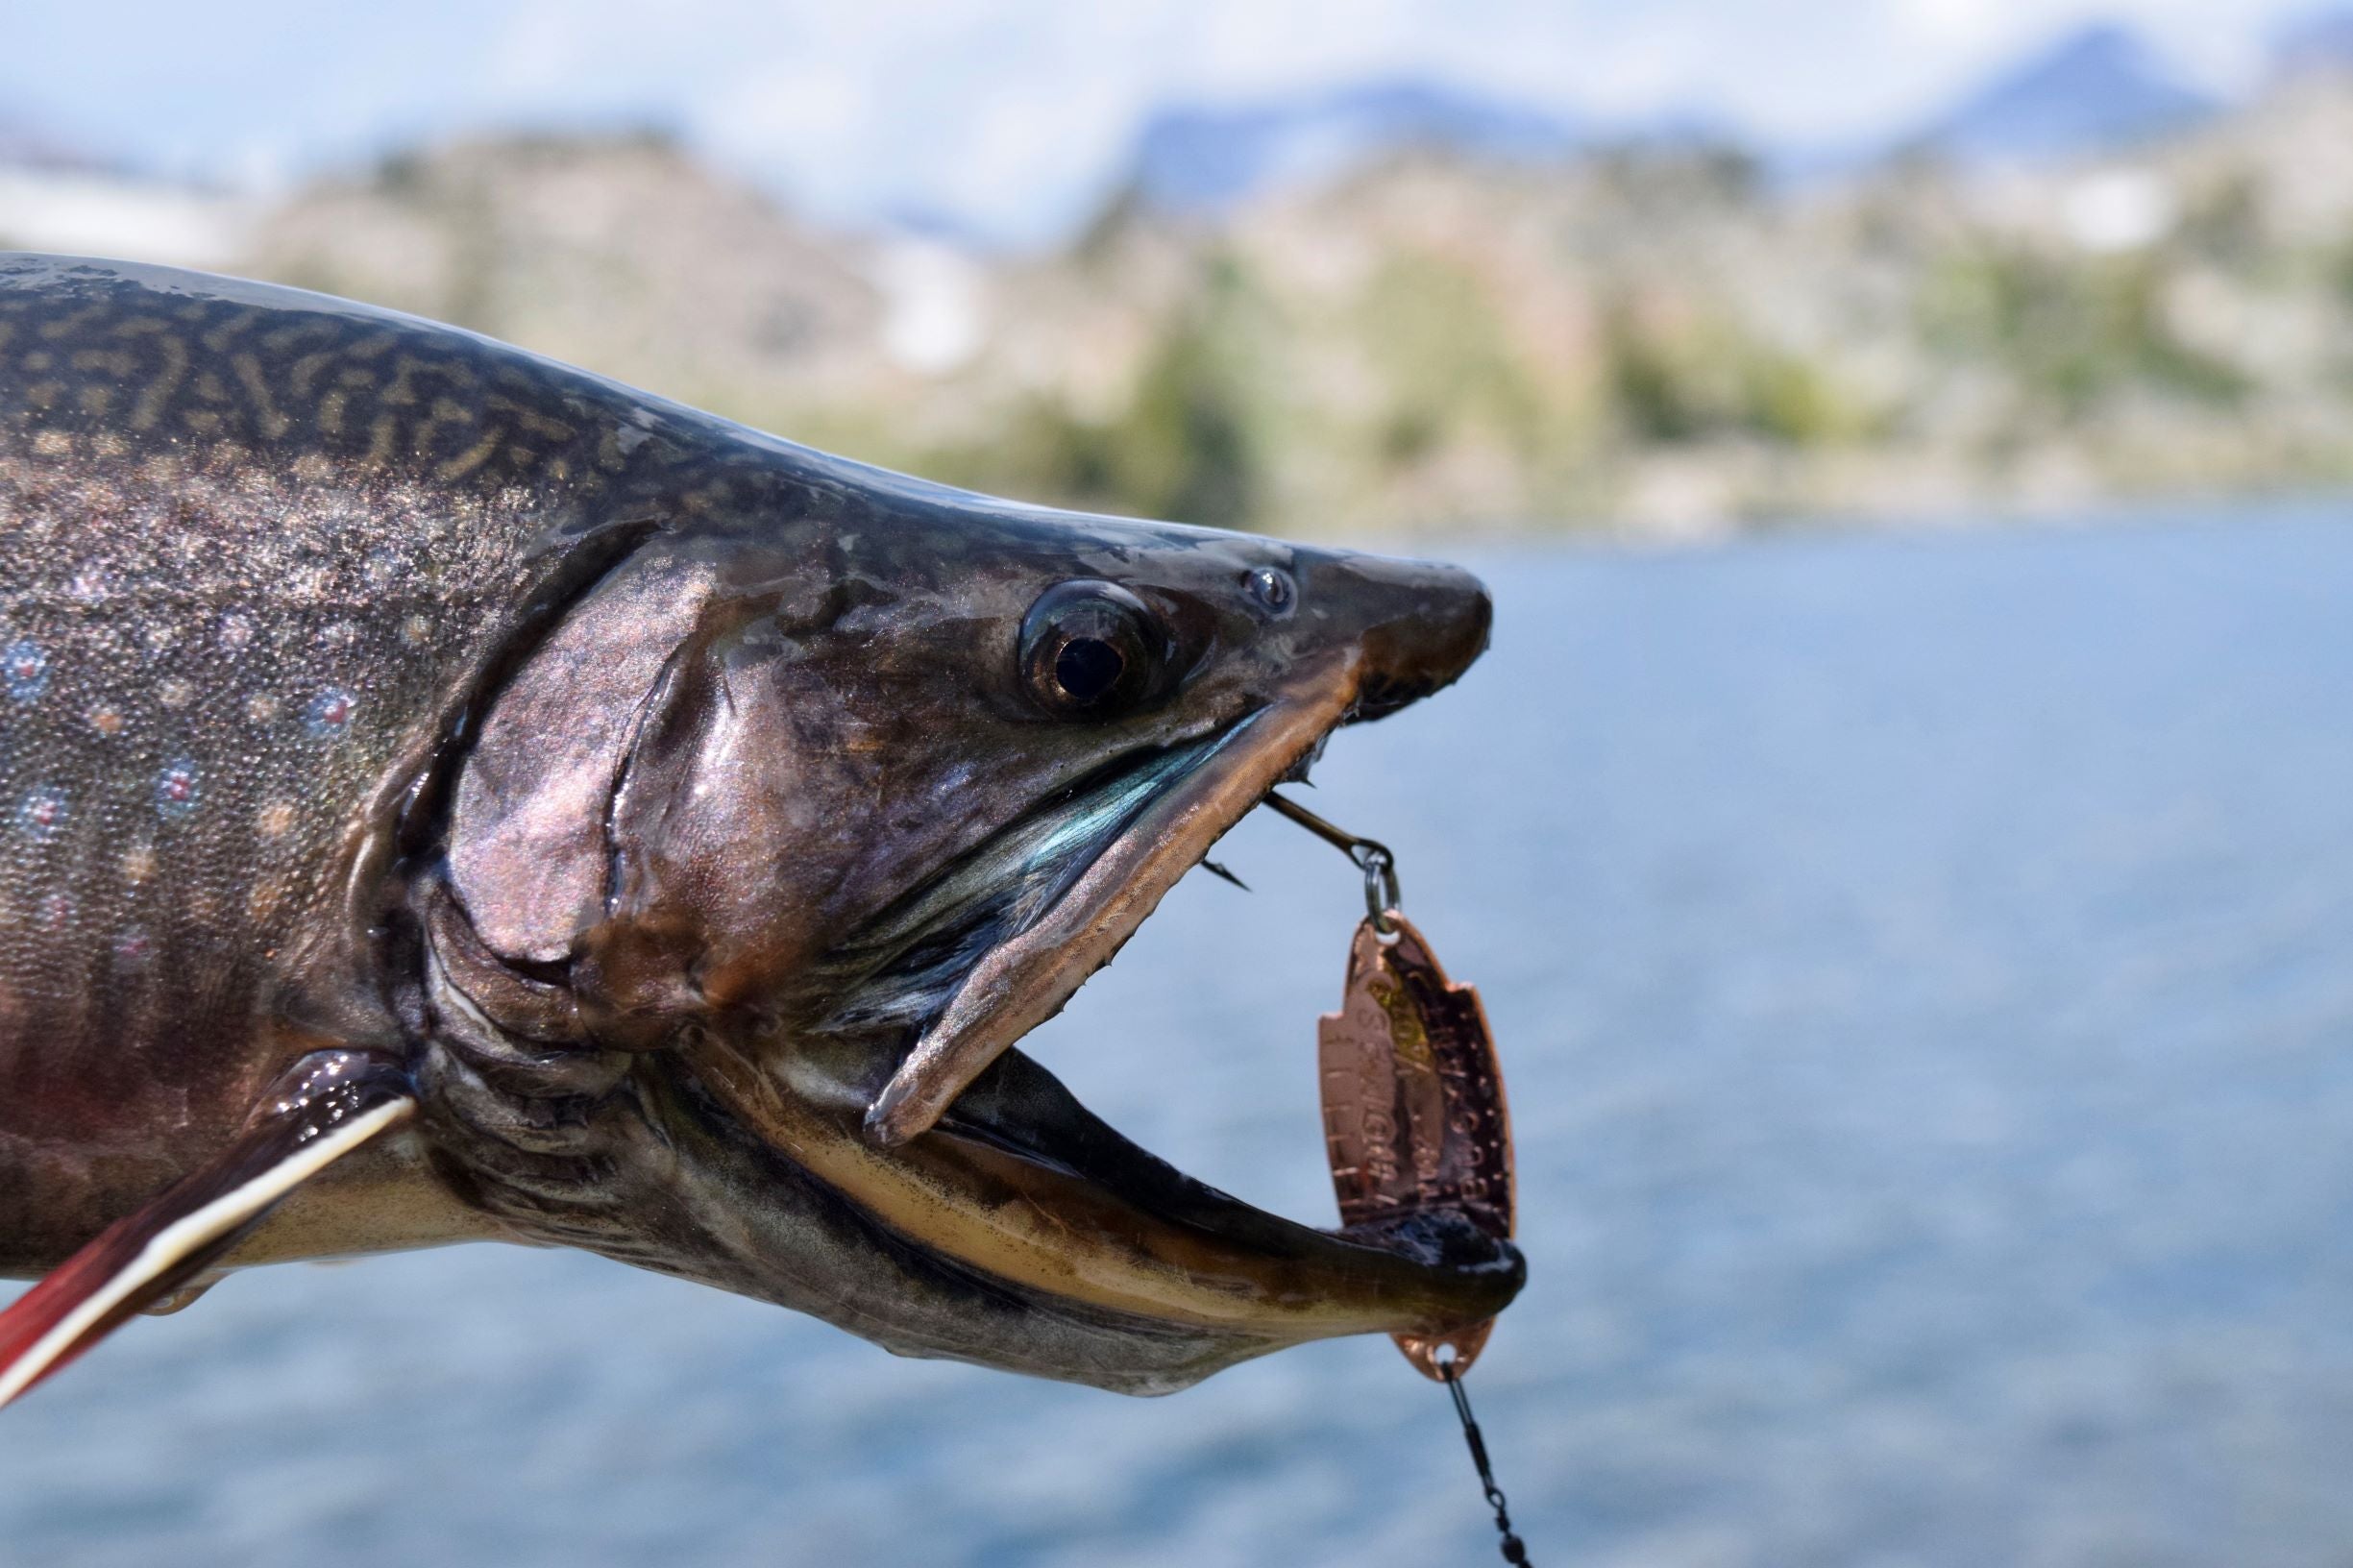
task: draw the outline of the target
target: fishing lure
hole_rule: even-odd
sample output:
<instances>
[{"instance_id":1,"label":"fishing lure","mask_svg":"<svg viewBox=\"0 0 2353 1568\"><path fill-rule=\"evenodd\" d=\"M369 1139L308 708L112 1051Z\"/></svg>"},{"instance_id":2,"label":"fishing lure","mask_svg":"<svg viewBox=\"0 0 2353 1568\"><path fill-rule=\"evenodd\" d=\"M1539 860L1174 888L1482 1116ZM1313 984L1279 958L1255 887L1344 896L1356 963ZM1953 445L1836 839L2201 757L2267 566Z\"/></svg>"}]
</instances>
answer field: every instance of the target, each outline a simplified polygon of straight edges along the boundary
<instances>
[{"instance_id":1,"label":"fishing lure","mask_svg":"<svg viewBox=\"0 0 2353 1568\"><path fill-rule=\"evenodd\" d=\"M1365 912L1350 943L1342 1006L1319 1021L1319 1076L1329 1162L1343 1223L1351 1227L1402 1224L1429 1216L1467 1221L1499 1242L1509 1242L1516 1225L1516 1188L1508 1111L1493 1035L1476 990L1450 980L1424 936L1406 919L1395 857L1385 845L1348 832L1278 793L1264 803L1349 855L1364 875ZM1434 1333L1399 1332L1391 1336L1415 1370L1447 1386L1501 1537L1501 1555L1514 1565L1528 1562L1462 1384L1496 1323L1489 1316Z\"/></svg>"}]
</instances>

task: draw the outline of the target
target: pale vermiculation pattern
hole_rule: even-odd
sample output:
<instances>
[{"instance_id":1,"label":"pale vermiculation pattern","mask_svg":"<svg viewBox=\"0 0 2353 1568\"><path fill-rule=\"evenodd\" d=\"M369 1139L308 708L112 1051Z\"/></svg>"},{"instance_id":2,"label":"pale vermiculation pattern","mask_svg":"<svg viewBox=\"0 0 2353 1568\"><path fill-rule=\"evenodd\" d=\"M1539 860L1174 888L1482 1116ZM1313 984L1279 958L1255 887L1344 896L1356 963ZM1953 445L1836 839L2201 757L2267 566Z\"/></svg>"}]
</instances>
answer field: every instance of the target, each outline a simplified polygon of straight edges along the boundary
<instances>
[{"instance_id":1,"label":"pale vermiculation pattern","mask_svg":"<svg viewBox=\"0 0 2353 1568\"><path fill-rule=\"evenodd\" d=\"M217 1066L258 1029L305 1010L286 993L352 972L342 890L364 817L427 751L561 551L560 543L660 489L678 506L723 494L728 477L695 429L595 380L425 325L320 299L317 310L248 307L235 289L193 297L130 269L88 270L0 256L0 1036L1 1095L44 1097L55 1146L0 1148L0 1205L39 1207L46 1188L94 1191L106 1211L144 1196L202 1140L233 1128L255 1086ZM121 1168L76 1180L66 1166L112 1139ZM98 1214L62 1213L4 1232L87 1231Z\"/></svg>"},{"instance_id":2,"label":"pale vermiculation pattern","mask_svg":"<svg viewBox=\"0 0 2353 1568\"><path fill-rule=\"evenodd\" d=\"M387 529L383 513L303 494L302 480L224 485L200 472L164 486L54 478L35 498L12 483L7 490L10 569L0 583L0 662L7 687L0 719L0 806L5 808L0 972L13 1008L79 1003L120 1010L157 992L166 969L180 1015L225 1001L224 949L208 938L228 921L275 948L301 923L324 917L321 845L342 831L419 721L438 717L438 696L469 650L442 623L494 614L515 536L435 506ZM210 521L202 532L177 526L188 509Z\"/></svg>"}]
</instances>

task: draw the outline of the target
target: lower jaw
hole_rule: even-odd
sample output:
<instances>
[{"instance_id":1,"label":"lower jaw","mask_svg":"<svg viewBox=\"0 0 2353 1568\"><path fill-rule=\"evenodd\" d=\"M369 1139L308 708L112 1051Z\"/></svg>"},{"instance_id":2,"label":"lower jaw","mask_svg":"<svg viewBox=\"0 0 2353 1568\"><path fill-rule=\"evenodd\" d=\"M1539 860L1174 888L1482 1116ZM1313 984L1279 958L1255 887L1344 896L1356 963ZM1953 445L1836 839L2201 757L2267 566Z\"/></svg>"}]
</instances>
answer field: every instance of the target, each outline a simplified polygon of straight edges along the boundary
<instances>
[{"instance_id":1,"label":"lower jaw","mask_svg":"<svg viewBox=\"0 0 2353 1568\"><path fill-rule=\"evenodd\" d=\"M691 1070L731 1115L781 1154L903 1237L996 1280L1079 1306L1267 1348L1320 1337L1367 1333L1436 1333L1494 1314L1516 1291L1522 1272L1516 1252L1448 1216L1375 1232L1326 1234L1250 1209L1186 1178L1089 1114L1046 1072L1017 1053L1003 1058L960 1099L947 1123L902 1148L880 1149L861 1134L864 1100L851 1061L827 1062L827 1047L795 1048L776 1061L710 1040L696 1052Z\"/></svg>"},{"instance_id":2,"label":"lower jaw","mask_svg":"<svg viewBox=\"0 0 2353 1568\"><path fill-rule=\"evenodd\" d=\"M697 1075L670 1066L649 1073L640 1102L648 1115L650 1155L633 1187L650 1194L671 1188L682 1171L695 1173L695 1191L672 1202L650 1232L641 1204L600 1213L543 1239L593 1250L819 1318L899 1356L953 1360L1141 1397L1172 1393L1234 1364L1285 1347L1285 1338L1173 1324L1019 1286L940 1253L888 1226L853 1199L814 1179L709 1093Z\"/></svg>"}]
</instances>

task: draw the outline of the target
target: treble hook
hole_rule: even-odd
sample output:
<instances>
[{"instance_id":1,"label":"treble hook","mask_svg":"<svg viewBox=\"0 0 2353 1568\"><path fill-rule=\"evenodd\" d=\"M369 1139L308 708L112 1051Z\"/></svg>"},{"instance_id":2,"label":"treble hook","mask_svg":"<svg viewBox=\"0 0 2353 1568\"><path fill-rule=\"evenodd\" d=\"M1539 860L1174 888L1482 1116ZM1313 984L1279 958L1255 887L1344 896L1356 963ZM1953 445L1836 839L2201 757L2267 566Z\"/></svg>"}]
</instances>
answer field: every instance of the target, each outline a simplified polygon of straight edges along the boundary
<instances>
[{"instance_id":1,"label":"treble hook","mask_svg":"<svg viewBox=\"0 0 2353 1568\"><path fill-rule=\"evenodd\" d=\"M1197 863L1207 871L1247 893L1252 891L1246 882L1225 866L1215 861L1205 857Z\"/></svg>"},{"instance_id":2,"label":"treble hook","mask_svg":"<svg viewBox=\"0 0 2353 1568\"><path fill-rule=\"evenodd\" d=\"M1401 910L1402 896L1394 854L1380 842L1354 835L1285 796L1269 791L1262 802L1345 852L1363 873L1367 917L1379 935L1385 937L1396 933L1390 915Z\"/></svg>"}]
</instances>

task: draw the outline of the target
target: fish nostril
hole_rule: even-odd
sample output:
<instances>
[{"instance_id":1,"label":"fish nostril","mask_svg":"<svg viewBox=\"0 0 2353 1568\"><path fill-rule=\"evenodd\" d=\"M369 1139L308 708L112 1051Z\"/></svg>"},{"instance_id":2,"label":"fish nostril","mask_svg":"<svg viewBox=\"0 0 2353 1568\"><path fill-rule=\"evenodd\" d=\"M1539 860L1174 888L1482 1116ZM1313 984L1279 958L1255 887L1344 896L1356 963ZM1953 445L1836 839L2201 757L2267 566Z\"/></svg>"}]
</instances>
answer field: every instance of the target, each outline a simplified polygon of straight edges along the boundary
<instances>
[{"instance_id":1,"label":"fish nostril","mask_svg":"<svg viewBox=\"0 0 2353 1568\"><path fill-rule=\"evenodd\" d=\"M1256 568L1244 575L1245 587L1254 600L1271 616L1277 619L1287 618L1296 606L1298 595L1295 581L1287 572L1271 566Z\"/></svg>"}]
</instances>

